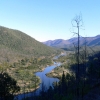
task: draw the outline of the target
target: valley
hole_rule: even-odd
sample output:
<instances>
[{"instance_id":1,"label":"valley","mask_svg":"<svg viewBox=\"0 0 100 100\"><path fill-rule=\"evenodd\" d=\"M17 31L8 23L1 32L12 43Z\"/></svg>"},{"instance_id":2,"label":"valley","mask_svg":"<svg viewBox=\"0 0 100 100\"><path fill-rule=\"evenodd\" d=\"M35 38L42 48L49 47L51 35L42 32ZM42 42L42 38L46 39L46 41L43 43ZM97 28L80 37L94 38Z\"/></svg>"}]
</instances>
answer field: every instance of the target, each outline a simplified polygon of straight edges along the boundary
<instances>
[{"instance_id":1,"label":"valley","mask_svg":"<svg viewBox=\"0 0 100 100\"><path fill-rule=\"evenodd\" d=\"M60 90L59 85L60 87L63 83L62 84L62 79L66 74L66 82L70 82L72 81L76 82L75 79L77 71L76 69L77 67L77 50L74 46L74 44L72 47L73 40L76 46L77 40L76 38L67 40L70 42L65 43L65 40L61 40L61 39L53 41L46 42L45 41L46 45L40 42L20 31L6 28L4 27L0 27L0 42L0 72L3 73L8 73L8 75L16 81L18 86L20 87L20 90L12 95L23 95L29 93L35 93L36 90L40 90L40 88L43 88L42 85L44 81L42 80L41 82L41 75L44 75L47 81L48 80L52 78L55 81L49 81L51 82L45 85L45 86L53 83L52 88L54 87L54 91L55 89L56 84ZM80 53L79 58L80 64L79 62L80 68L80 78L83 78L83 79L80 79L80 82L82 82L84 81L84 77L86 78L86 83L90 82L90 75L92 77L95 77L95 79L97 75L99 79L99 72L96 74L94 73L94 76L91 75L91 73L93 73L90 67L92 66L89 64L93 63L93 65L97 62L98 62L99 57L98 57L100 49L99 46L100 46L98 41L100 37L99 35L91 39L90 37L86 38L88 41L87 45L84 45L85 43L80 37ZM87 84L86 87L84 91L84 96L90 90L90 86L89 89ZM39 74L46 70L47 67L47 73L43 74L42 73L39 77L36 73L40 72L39 73ZM91 82L92 83L94 84L94 86L98 84L96 82ZM98 65L97 64L97 70L96 69L95 72L96 72L98 70L99 71ZM62 65L57 66L58 62L62 63L60 64ZM52 69L52 65L54 64L55 65L54 69ZM51 70L49 70L49 68L51 65ZM72 79L71 81L69 78L69 77ZM48 92L49 88L49 86L47 90ZM63 45L62 43L64 43L64 47ZM92 60L90 59L92 56ZM86 69L88 70L86 73ZM75 82L75 86L77 86ZM69 90L67 91L71 91L73 90ZM74 86L72 86L69 88L73 87ZM61 44L62 46L62 47L60 46ZM83 85L82 84L82 83L79 84ZM82 89L82 87L79 88ZM74 95L74 94L75 93L71 94ZM89 78L86 77L88 76ZM57 83L56 81L57 78Z\"/></svg>"},{"instance_id":2,"label":"valley","mask_svg":"<svg viewBox=\"0 0 100 100\"><path fill-rule=\"evenodd\" d=\"M52 65L53 63L52 58L57 55L61 53L62 50L46 46L43 44L37 41L24 33L20 31L7 28L0 26L0 72L5 72L7 73L13 78L17 81L17 85L20 86L20 90L18 94L26 92L34 91L37 87L38 89L40 82L41 84L40 78L35 75L35 73L39 71L43 71L47 66L48 65Z\"/></svg>"},{"instance_id":3,"label":"valley","mask_svg":"<svg viewBox=\"0 0 100 100\"><path fill-rule=\"evenodd\" d=\"M0 100L100 100L100 10L99 12L100 6L100 1L90 0L0 0Z\"/></svg>"}]
</instances>

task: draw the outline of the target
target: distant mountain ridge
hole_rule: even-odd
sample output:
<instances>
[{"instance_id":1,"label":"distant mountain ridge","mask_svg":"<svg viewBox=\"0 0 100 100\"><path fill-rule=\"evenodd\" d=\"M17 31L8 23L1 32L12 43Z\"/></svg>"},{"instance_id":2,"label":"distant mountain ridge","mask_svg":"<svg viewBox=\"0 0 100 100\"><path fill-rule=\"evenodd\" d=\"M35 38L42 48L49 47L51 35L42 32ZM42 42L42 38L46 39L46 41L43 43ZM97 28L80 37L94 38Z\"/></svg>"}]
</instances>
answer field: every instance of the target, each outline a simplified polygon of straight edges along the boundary
<instances>
[{"instance_id":1,"label":"distant mountain ridge","mask_svg":"<svg viewBox=\"0 0 100 100\"><path fill-rule=\"evenodd\" d=\"M77 44L78 40L77 37L72 38L67 40L62 39L50 40L43 42L43 44L46 44L48 46L62 48L68 48L72 46L73 44ZM96 35L98 36L90 37L80 37L80 45L83 46L86 42L87 46L100 46L100 35Z\"/></svg>"}]
</instances>

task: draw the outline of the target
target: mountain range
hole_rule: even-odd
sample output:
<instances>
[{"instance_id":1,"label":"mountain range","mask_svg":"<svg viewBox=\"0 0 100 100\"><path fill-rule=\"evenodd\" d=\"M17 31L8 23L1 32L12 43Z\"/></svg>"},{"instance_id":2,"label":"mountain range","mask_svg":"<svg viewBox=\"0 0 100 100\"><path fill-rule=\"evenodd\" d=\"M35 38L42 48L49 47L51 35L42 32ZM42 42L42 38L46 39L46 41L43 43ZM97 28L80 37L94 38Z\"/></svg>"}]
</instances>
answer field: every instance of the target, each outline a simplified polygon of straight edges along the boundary
<instances>
[{"instance_id":1,"label":"mountain range","mask_svg":"<svg viewBox=\"0 0 100 100\"><path fill-rule=\"evenodd\" d=\"M51 48L53 47L67 49L73 48L74 46L75 45L77 45L77 37L66 40L60 39L53 40L49 40L45 42L42 43L29 36L25 33L22 32L18 30L8 28L0 26L0 62L11 62L15 61L14 62L26 57L40 57L53 55L61 52L61 50L59 49ZM86 42L87 46L100 46L100 35L98 35L94 37L80 37L80 45L83 46ZM72 44L74 43L74 45Z\"/></svg>"},{"instance_id":2,"label":"mountain range","mask_svg":"<svg viewBox=\"0 0 100 100\"><path fill-rule=\"evenodd\" d=\"M45 44L48 46L60 48L70 48L75 46L73 45L77 45L78 39L79 38L75 37L67 40L61 39L49 40L42 43ZM80 46L82 46L86 44L88 46L92 46L90 47L95 46L100 46L100 35L96 35L98 36L90 37L80 37L79 41L80 39Z\"/></svg>"}]
</instances>

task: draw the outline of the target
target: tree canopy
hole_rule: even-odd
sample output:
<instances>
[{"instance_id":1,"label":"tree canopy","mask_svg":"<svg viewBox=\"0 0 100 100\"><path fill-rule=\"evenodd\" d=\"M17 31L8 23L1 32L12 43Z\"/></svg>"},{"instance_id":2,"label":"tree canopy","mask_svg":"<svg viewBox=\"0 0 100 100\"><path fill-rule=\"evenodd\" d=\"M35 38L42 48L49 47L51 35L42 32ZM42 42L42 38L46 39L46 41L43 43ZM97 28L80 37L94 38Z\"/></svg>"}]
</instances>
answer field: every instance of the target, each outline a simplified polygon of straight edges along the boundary
<instances>
[{"instance_id":1,"label":"tree canopy","mask_svg":"<svg viewBox=\"0 0 100 100\"><path fill-rule=\"evenodd\" d=\"M16 81L5 72L0 72L0 98L6 100L13 100L14 96L14 93L17 93L20 89L20 87L18 86Z\"/></svg>"}]
</instances>

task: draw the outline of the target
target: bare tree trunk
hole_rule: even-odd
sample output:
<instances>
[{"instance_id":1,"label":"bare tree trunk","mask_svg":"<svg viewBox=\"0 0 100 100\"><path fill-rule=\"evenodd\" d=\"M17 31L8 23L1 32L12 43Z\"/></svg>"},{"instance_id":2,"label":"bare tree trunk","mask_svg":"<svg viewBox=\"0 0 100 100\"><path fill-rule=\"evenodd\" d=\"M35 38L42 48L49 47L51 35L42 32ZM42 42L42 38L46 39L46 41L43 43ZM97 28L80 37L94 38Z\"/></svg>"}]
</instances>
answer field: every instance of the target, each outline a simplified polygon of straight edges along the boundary
<instances>
[{"instance_id":1,"label":"bare tree trunk","mask_svg":"<svg viewBox=\"0 0 100 100\"><path fill-rule=\"evenodd\" d=\"M78 40L77 49L77 53L76 51L77 55L77 59L76 57L77 62L76 75L76 82L77 86L76 90L77 94L77 100L79 100L79 95L80 97L79 91L80 77L80 39L79 30L82 25L79 24L82 22L81 16L76 16L73 20L74 24L72 22L72 26L77 28L77 32L72 32L78 35ZM74 25L75 23L77 25Z\"/></svg>"}]
</instances>

